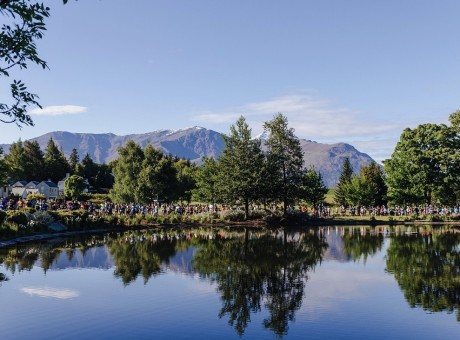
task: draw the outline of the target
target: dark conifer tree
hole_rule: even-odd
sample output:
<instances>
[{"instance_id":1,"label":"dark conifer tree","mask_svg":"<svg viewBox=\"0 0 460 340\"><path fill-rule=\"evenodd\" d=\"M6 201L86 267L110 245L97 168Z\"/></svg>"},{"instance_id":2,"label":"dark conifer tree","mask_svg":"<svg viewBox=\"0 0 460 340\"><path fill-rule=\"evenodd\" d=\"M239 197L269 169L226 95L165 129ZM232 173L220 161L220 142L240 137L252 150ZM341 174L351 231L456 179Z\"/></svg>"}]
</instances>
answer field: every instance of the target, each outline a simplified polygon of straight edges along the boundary
<instances>
[{"instance_id":1,"label":"dark conifer tree","mask_svg":"<svg viewBox=\"0 0 460 340\"><path fill-rule=\"evenodd\" d=\"M25 141L23 145L24 147L24 172L25 174L24 179L27 181L39 181L46 180L45 166L44 155L37 141Z\"/></svg>"},{"instance_id":2,"label":"dark conifer tree","mask_svg":"<svg viewBox=\"0 0 460 340\"><path fill-rule=\"evenodd\" d=\"M73 174L77 174L78 169L77 168L77 167L79 163L79 157L78 152L76 148L73 148L69 157L69 161L70 172Z\"/></svg>"},{"instance_id":3,"label":"dark conifer tree","mask_svg":"<svg viewBox=\"0 0 460 340\"><path fill-rule=\"evenodd\" d=\"M346 197L347 189L348 184L350 183L353 175L353 169L350 162L349 157L346 157L343 162L342 170L339 179L335 192L334 201L335 199L336 204L345 206L347 205L347 201Z\"/></svg>"},{"instance_id":4,"label":"dark conifer tree","mask_svg":"<svg viewBox=\"0 0 460 340\"><path fill-rule=\"evenodd\" d=\"M267 155L270 169L272 173L272 177L270 185L273 189L274 199L283 203L283 211L286 215L288 205L293 204L302 197L302 186L304 170L303 169L304 162L303 157L303 152L301 148L299 139L294 134L294 129L288 127L287 117L279 112L272 120L265 123L264 128L269 135L266 143L267 147Z\"/></svg>"},{"instance_id":5,"label":"dark conifer tree","mask_svg":"<svg viewBox=\"0 0 460 340\"><path fill-rule=\"evenodd\" d=\"M48 142L44 158L47 178L45 179L49 179L55 183L56 183L65 177L65 176L69 171L69 165L62 151L57 146L52 138L50 138L49 142Z\"/></svg>"}]
</instances>

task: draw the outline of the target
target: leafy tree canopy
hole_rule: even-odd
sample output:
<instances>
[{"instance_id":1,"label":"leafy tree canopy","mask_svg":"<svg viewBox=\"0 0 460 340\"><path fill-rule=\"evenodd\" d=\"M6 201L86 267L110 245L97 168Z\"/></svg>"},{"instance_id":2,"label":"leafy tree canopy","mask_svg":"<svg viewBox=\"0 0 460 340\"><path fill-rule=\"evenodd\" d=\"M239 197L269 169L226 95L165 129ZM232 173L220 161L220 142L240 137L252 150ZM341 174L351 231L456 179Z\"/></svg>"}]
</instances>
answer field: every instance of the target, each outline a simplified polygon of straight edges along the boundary
<instances>
[{"instance_id":1,"label":"leafy tree canopy","mask_svg":"<svg viewBox=\"0 0 460 340\"><path fill-rule=\"evenodd\" d=\"M41 3L30 0L0 0L0 14L5 20L0 31L0 78L8 78L12 70L16 68L20 70L27 69L30 64L34 64L44 69L48 67L46 61L39 57L37 46L37 40L42 39L46 30L45 20L49 17L50 8ZM26 85L20 80L14 79L10 85L10 90L11 98L9 102L0 102L0 122L5 123L14 123L20 127L24 125L34 125L33 121L27 111L30 106L40 106L37 95L28 91ZM64 4L69 0L63 0ZM3 96L1 100L5 100Z\"/></svg>"},{"instance_id":2,"label":"leafy tree canopy","mask_svg":"<svg viewBox=\"0 0 460 340\"><path fill-rule=\"evenodd\" d=\"M75 200L79 199L84 190L86 185L84 180L81 176L75 175L71 175L65 182L65 189L64 193L66 197L70 197Z\"/></svg>"}]
</instances>

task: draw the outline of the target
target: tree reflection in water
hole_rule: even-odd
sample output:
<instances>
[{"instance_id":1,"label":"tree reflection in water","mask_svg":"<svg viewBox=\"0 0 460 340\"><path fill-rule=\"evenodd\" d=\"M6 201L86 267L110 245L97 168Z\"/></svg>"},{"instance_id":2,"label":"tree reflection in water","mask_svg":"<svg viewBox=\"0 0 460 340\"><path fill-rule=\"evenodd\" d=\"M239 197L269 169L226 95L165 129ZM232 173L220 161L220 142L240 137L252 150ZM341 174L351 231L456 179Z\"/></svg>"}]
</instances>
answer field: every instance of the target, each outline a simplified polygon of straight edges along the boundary
<instances>
[{"instance_id":1,"label":"tree reflection in water","mask_svg":"<svg viewBox=\"0 0 460 340\"><path fill-rule=\"evenodd\" d=\"M187 273L195 272L215 283L221 298L222 305L218 314L220 318L228 318L228 322L239 335L243 335L254 314L264 310L268 313L263 322L264 327L281 336L287 334L289 325L302 305L308 274L325 255L328 246L324 234L331 241L338 259L343 258L342 253L355 261L373 255L381 250L384 238L381 234L387 234L388 230L349 228L323 228L319 227L300 232L272 231L268 232L254 229L205 229L157 230L74 237L0 249L0 263L4 271L11 272L29 270L39 264L45 272L54 266L61 269L71 266L99 266L103 263L115 264L114 275L126 286L141 276L146 284L150 278L160 273L164 266L168 266L177 253L188 254L182 262L187 263ZM414 307L419 306L430 311L456 311L460 322L460 234L440 229L430 233L411 235L392 235L386 258L386 271L393 273L409 304ZM8 280L7 274L0 273L0 284ZM91 257L97 249L99 256Z\"/></svg>"},{"instance_id":2,"label":"tree reflection in water","mask_svg":"<svg viewBox=\"0 0 460 340\"><path fill-rule=\"evenodd\" d=\"M421 307L427 311L436 312L440 311L457 312L457 320L460 322L460 233L446 230L442 232L406 235L398 235L391 238L391 243L387 251L386 270L394 275L407 301L411 307Z\"/></svg>"},{"instance_id":3,"label":"tree reflection in water","mask_svg":"<svg viewBox=\"0 0 460 340\"><path fill-rule=\"evenodd\" d=\"M159 241L152 236L146 236L142 234L131 234L109 240L108 244L108 248L115 261L116 268L114 272L115 277L121 278L125 286L133 281L141 274L146 285L150 277L160 272L162 263L168 263L170 257L176 253L177 238L173 237L169 237Z\"/></svg>"},{"instance_id":4,"label":"tree reflection in water","mask_svg":"<svg viewBox=\"0 0 460 340\"><path fill-rule=\"evenodd\" d=\"M382 233L370 232L365 227L359 228L361 229L356 228L344 229L348 231L343 234L344 250L345 254L351 257L354 261L358 261L362 257L365 264L368 257L374 255L382 249L384 238Z\"/></svg>"},{"instance_id":5,"label":"tree reflection in water","mask_svg":"<svg viewBox=\"0 0 460 340\"><path fill-rule=\"evenodd\" d=\"M265 233L250 233L247 229L244 238L226 239L217 239L201 246L194 258L194 268L203 276L216 283L223 303L219 317L228 316L230 325L234 327L239 335L243 335L246 328L250 321L252 313L259 312L263 302L270 315L264 321L264 326L278 335L285 335L288 330L288 322L294 320L295 312L301 307L307 274L321 260L323 251L328 247L318 232L289 234L285 232L271 234Z\"/></svg>"}]
</instances>

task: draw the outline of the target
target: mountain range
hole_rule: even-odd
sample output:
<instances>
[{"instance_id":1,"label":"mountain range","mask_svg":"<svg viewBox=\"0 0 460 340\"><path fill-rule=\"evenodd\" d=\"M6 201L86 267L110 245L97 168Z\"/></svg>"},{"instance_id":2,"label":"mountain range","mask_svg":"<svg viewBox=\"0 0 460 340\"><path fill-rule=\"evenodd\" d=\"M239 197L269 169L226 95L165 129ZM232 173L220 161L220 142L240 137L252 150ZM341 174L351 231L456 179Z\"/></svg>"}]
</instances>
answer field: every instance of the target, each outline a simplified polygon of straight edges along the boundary
<instances>
[{"instance_id":1,"label":"mountain range","mask_svg":"<svg viewBox=\"0 0 460 340\"><path fill-rule=\"evenodd\" d=\"M77 150L81 159L88 153L93 160L98 163L106 163L117 158L118 154L117 149L125 144L129 139L144 147L149 143L166 153L187 159L197 164L201 162L202 157L210 157L217 158L222 152L224 148L224 141L221 133L201 127L194 127L177 130L159 130L149 133L120 136L109 133L105 134L75 133L61 131L51 132L32 139L37 141L43 151L51 137L60 148L61 147L65 155L69 156L73 148ZM304 153L305 167L314 166L316 170L320 172L327 187L335 187L341 172L344 159L348 156L355 172L359 172L362 166L368 165L372 160L370 156L360 152L350 144L343 143L329 144L318 143L310 140L300 139L300 143ZM7 154L10 145L0 145ZM261 135L262 140L267 137Z\"/></svg>"}]
</instances>

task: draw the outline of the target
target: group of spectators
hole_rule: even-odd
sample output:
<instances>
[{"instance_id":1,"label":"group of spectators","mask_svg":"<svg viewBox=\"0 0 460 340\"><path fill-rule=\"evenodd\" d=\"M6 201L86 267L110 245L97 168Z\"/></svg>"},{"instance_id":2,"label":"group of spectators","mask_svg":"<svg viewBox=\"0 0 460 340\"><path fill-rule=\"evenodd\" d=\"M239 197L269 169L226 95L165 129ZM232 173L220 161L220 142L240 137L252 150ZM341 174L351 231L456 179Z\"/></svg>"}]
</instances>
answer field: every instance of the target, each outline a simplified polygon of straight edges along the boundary
<instances>
[{"instance_id":1,"label":"group of spectators","mask_svg":"<svg viewBox=\"0 0 460 340\"><path fill-rule=\"evenodd\" d=\"M343 216L349 215L350 216L400 216L423 215L421 216L430 215L439 215L443 216L458 215L460 211L459 206L450 207L431 205L407 206L400 206L396 205L392 207L383 205L374 207L356 206L352 206L348 207L342 206L340 208L336 207L335 214Z\"/></svg>"},{"instance_id":2,"label":"group of spectators","mask_svg":"<svg viewBox=\"0 0 460 340\"><path fill-rule=\"evenodd\" d=\"M42 211L51 210L84 210L93 215L102 216L112 215L125 216L134 216L138 214L147 215L167 215L173 213L184 215L192 215L196 214L229 210L241 210L239 206L233 207L225 205L189 204L173 204L161 202L155 202L147 205L131 203L129 204L116 204L108 200L103 203L98 203L87 201L73 201L57 200L53 201L39 200L27 200L12 198L4 198L0 200L0 210L19 210L27 207ZM459 206L449 207L430 205L408 206L394 206L392 207L384 205L372 207L360 206L343 206L333 208L327 205L321 204L317 206L300 205L297 211L320 217L345 216L386 216L437 215L446 216L459 214L460 210ZM267 208L273 211L280 210L280 206L272 205ZM250 205L250 210L256 210L263 208L256 205ZM293 206L289 206L287 212L295 212L296 208Z\"/></svg>"},{"instance_id":3,"label":"group of spectators","mask_svg":"<svg viewBox=\"0 0 460 340\"><path fill-rule=\"evenodd\" d=\"M55 210L66 210L70 211L79 210L83 210L87 211L91 214L101 216L113 215L124 216L133 216L139 214L148 215L165 215L173 213L191 215L200 213L215 212L219 210L224 210L231 209L227 206L223 205L218 208L216 205L197 204L193 205L179 205L157 202L147 205L137 204L133 203L127 204L115 204L108 200L103 203L98 203L86 201L71 201L57 200L48 202L42 199L38 200L27 200L11 198L4 198L0 200L0 210L20 210L24 208L31 208L38 211Z\"/></svg>"}]
</instances>

